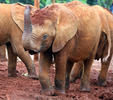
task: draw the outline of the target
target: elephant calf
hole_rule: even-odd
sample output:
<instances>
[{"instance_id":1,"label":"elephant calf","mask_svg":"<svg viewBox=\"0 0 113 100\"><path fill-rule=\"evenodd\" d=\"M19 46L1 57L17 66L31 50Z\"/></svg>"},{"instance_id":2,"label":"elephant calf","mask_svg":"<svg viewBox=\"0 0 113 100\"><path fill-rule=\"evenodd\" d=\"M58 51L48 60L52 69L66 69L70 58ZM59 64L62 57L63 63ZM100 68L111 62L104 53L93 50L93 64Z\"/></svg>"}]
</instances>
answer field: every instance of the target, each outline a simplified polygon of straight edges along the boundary
<instances>
[{"instance_id":1,"label":"elephant calf","mask_svg":"<svg viewBox=\"0 0 113 100\"><path fill-rule=\"evenodd\" d=\"M100 17L102 25L102 31L100 40L97 51L95 58L96 59L98 60L101 59L101 69L100 73L98 77L98 85L101 86L105 86L106 84L106 79L107 73L109 66L112 56L113 52L113 45L112 47L113 43L113 14L112 16L111 12L104 8L97 5L91 7L94 9L98 12L98 13ZM80 63L75 64L75 67L74 65L70 75L70 81L73 82L78 77L80 73L83 68L83 62L78 62ZM103 56L104 58L107 54L108 46L108 41L106 37L105 32L106 28L107 29L110 31L111 45L112 43L110 51L110 55L107 61L105 62L103 62L102 58L103 60Z\"/></svg>"},{"instance_id":2,"label":"elephant calf","mask_svg":"<svg viewBox=\"0 0 113 100\"><path fill-rule=\"evenodd\" d=\"M28 71L29 77L34 78L38 78L36 74L35 67L31 58L29 54L24 49L22 41L22 34L24 26L24 13L25 5L17 4L0 4L0 45L6 44L8 51L8 75L11 76L15 76L16 74L16 70L17 56L23 61L26 66L26 67ZM18 12L19 16L17 14Z\"/></svg>"},{"instance_id":3,"label":"elephant calf","mask_svg":"<svg viewBox=\"0 0 113 100\"><path fill-rule=\"evenodd\" d=\"M42 88L42 93L46 94L47 95L60 94L64 94L66 89L70 88L69 87L69 77L72 67L74 63L79 61L83 61L85 67L84 68L84 72L81 81L80 87L81 91L90 91L90 86L89 79L91 66L95 57L99 42L101 34L101 20L96 10L89 6L85 5L80 5L72 6L73 10L61 4L54 4L49 6L48 6L40 10L35 11L34 13L30 14L30 8L31 7L27 6L24 15L25 18L24 23L25 27L24 32L22 37L23 41L23 46L24 44L25 49L34 51L35 52L40 52L39 69L39 78ZM55 84L55 89L52 87L49 76L49 69L52 62L52 55L54 58L55 63L56 67ZM110 53L107 53L107 58L109 54Z\"/></svg>"}]
</instances>

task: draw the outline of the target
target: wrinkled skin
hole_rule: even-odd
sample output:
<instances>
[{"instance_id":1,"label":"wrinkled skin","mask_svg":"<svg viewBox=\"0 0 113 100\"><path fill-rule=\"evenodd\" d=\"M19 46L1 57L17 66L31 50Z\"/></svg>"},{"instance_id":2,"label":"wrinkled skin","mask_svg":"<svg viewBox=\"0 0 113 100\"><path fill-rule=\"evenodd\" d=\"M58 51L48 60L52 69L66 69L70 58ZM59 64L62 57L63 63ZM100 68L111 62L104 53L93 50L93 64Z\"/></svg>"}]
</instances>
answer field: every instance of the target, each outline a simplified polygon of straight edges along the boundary
<instances>
[{"instance_id":1,"label":"wrinkled skin","mask_svg":"<svg viewBox=\"0 0 113 100\"><path fill-rule=\"evenodd\" d=\"M108 42L104 32L104 30L101 35L100 41L98 47L95 59L99 60L100 58L101 60L101 69L100 73L98 77L98 85L101 86L105 86L106 84L106 79L107 73L109 66L112 56L113 50L113 46L112 46L110 51L110 55L107 61L105 62L104 63L102 59L104 59L102 58L106 56L108 48ZM94 10L95 8L99 14L101 18L101 22L103 25L104 26L101 28L105 29L104 27L107 27L106 20L107 20L110 31L111 40L111 44L113 44L113 23L112 25L113 21L113 17L111 13L105 9L101 7L96 5L97 6L93 6ZM78 78L78 76L82 70L83 69L82 62L80 62L74 66L71 72L70 77L70 81L73 82Z\"/></svg>"},{"instance_id":2,"label":"wrinkled skin","mask_svg":"<svg viewBox=\"0 0 113 100\"><path fill-rule=\"evenodd\" d=\"M11 10L14 5L18 5L19 6L19 10L22 10L24 13L24 10L20 8L25 8L25 7L21 5L17 4L0 4L0 45L6 44L5 45L7 46L8 54L8 76L16 76L16 68L17 60L17 56L23 61L26 66L26 69L27 67L29 77L34 78L38 78L36 74L35 67L31 58L29 54L24 50L22 42L22 31L15 22L12 17L13 16ZM24 24L24 20L22 23Z\"/></svg>"},{"instance_id":3,"label":"wrinkled skin","mask_svg":"<svg viewBox=\"0 0 113 100\"><path fill-rule=\"evenodd\" d=\"M61 4L54 4L42 9L37 11L30 17L29 12L30 12L30 8L28 7L26 8L25 13L25 27L24 32L22 37L24 46L26 49L35 51L36 52L40 52L39 69L39 78L42 88L42 93L49 95L57 94L57 95L65 93L65 89L69 89L69 78L72 67L74 63L79 61L83 61L84 65L84 71L83 75L81 79L81 83L80 87L81 91L90 91L90 85L89 81L90 71L93 60L95 57L96 51L99 43L101 32L101 22L100 18L98 14L95 10L88 6L84 5L85 6L77 5L73 7L75 8L70 10L70 9L66 7ZM52 62L52 55L54 58L56 68L55 85L55 91L53 88L50 81L49 76L49 69ZM30 24L26 24L26 22L28 23Z\"/></svg>"},{"instance_id":4,"label":"wrinkled skin","mask_svg":"<svg viewBox=\"0 0 113 100\"><path fill-rule=\"evenodd\" d=\"M0 46L0 61L2 62L3 61L7 61L6 54L6 46L4 45L2 46Z\"/></svg>"}]
</instances>

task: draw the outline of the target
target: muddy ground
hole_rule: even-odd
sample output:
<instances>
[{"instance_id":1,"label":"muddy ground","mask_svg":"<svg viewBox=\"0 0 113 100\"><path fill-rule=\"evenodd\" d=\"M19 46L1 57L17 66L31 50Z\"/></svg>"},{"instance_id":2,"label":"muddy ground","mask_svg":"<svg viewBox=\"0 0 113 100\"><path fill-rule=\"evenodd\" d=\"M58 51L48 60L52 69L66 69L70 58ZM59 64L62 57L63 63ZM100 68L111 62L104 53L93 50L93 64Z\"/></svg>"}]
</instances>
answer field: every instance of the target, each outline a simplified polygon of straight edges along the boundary
<instances>
[{"instance_id":1,"label":"muddy ground","mask_svg":"<svg viewBox=\"0 0 113 100\"><path fill-rule=\"evenodd\" d=\"M67 92L65 96L45 96L40 94L41 88L39 81L37 80L30 79L24 76L21 75L24 73L26 73L26 69L24 65L21 61L18 61L17 68L18 72L18 77L8 77L7 66L7 62L0 62L0 100L113 100L113 58L112 60L107 77L107 86L103 87L101 87L97 86L97 79L100 69L100 63L99 61L95 61L93 65L90 78L91 86L91 92L89 93L84 93L79 91L80 82L79 78L75 83L71 83L69 91ZM53 80L55 69L53 66L51 69L51 73L53 73L50 75L52 80L53 82ZM38 63L39 62L35 63L37 71L38 73Z\"/></svg>"}]
</instances>

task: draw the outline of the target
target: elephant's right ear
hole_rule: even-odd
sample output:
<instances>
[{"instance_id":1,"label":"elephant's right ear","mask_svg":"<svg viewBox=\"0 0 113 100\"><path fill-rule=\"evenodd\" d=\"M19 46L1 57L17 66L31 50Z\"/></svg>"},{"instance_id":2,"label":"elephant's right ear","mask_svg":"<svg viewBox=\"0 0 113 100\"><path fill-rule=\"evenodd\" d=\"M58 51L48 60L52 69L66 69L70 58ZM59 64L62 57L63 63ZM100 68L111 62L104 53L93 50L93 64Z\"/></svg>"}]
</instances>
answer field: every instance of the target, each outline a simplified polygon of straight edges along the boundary
<instances>
[{"instance_id":1,"label":"elephant's right ear","mask_svg":"<svg viewBox=\"0 0 113 100\"><path fill-rule=\"evenodd\" d=\"M55 39L52 46L52 50L53 52L57 52L61 50L66 44L69 40L73 38L77 32L78 21L76 17L75 16L72 11L65 7L61 7L60 11L57 11L57 13L59 13L57 18L56 29L56 34Z\"/></svg>"},{"instance_id":2,"label":"elephant's right ear","mask_svg":"<svg viewBox=\"0 0 113 100\"><path fill-rule=\"evenodd\" d=\"M15 3L17 4L12 4L11 10L11 14L12 18L14 21L19 27L23 32L24 28L24 12L26 5L21 4L19 3ZM36 7L34 7L30 5L31 9L32 7L32 12L31 13L36 10Z\"/></svg>"}]
</instances>

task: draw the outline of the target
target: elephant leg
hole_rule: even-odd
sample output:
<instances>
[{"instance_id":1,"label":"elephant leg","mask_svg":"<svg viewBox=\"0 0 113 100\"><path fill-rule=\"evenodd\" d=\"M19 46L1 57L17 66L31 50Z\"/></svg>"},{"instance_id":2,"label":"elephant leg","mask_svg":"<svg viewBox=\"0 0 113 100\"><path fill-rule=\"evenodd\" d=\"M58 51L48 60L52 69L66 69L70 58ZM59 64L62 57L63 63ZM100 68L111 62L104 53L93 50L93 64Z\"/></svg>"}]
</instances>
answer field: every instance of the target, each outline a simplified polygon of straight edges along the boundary
<instances>
[{"instance_id":1,"label":"elephant leg","mask_svg":"<svg viewBox=\"0 0 113 100\"><path fill-rule=\"evenodd\" d=\"M28 77L35 79L38 79L38 77L36 73L35 66L28 52L24 50L23 46L18 44L12 44L13 48L14 51L23 62L26 66L28 73Z\"/></svg>"},{"instance_id":2,"label":"elephant leg","mask_svg":"<svg viewBox=\"0 0 113 100\"><path fill-rule=\"evenodd\" d=\"M80 86L80 90L83 91L89 92L90 90L90 85L89 80L91 79L89 79L91 67L93 60L94 59L88 59L84 61L83 73L82 74Z\"/></svg>"},{"instance_id":3,"label":"elephant leg","mask_svg":"<svg viewBox=\"0 0 113 100\"><path fill-rule=\"evenodd\" d=\"M63 57L59 55L56 55L54 61L55 61L56 69L55 82L55 94L57 95L61 95L65 94L65 90L66 86L65 88L66 80L66 65L67 63L66 56Z\"/></svg>"},{"instance_id":4,"label":"elephant leg","mask_svg":"<svg viewBox=\"0 0 113 100\"><path fill-rule=\"evenodd\" d=\"M0 46L0 61L6 61L7 60L6 56L6 52L5 47L6 49L5 45L1 45L3 46Z\"/></svg>"},{"instance_id":5,"label":"elephant leg","mask_svg":"<svg viewBox=\"0 0 113 100\"><path fill-rule=\"evenodd\" d=\"M82 62L75 63L73 67L72 68L70 76L70 82L72 82L73 83L76 79L81 77L83 66L83 62L81 61Z\"/></svg>"},{"instance_id":6,"label":"elephant leg","mask_svg":"<svg viewBox=\"0 0 113 100\"><path fill-rule=\"evenodd\" d=\"M17 51L18 49L17 54L19 57L23 62L26 66L28 72L28 76L31 78L36 79L38 79L38 75L37 77L35 66L28 52L26 52L22 46L18 46L17 49Z\"/></svg>"},{"instance_id":7,"label":"elephant leg","mask_svg":"<svg viewBox=\"0 0 113 100\"><path fill-rule=\"evenodd\" d=\"M54 91L52 85L50 81L49 74L50 71L49 71L51 64L52 58L52 54L51 56L49 52L45 53L40 53L39 67L39 78L42 88L42 92L41 90L42 94L49 95L53 95L54 93Z\"/></svg>"},{"instance_id":8,"label":"elephant leg","mask_svg":"<svg viewBox=\"0 0 113 100\"><path fill-rule=\"evenodd\" d=\"M37 77L35 66L34 63L31 58L28 52L25 51L23 46L22 39L22 33L20 29L17 28L19 27L15 27L15 29L16 30L12 31L11 38L10 39L13 50L23 62L26 66L28 72L28 76L31 78L36 79L38 79L38 75Z\"/></svg>"},{"instance_id":9,"label":"elephant leg","mask_svg":"<svg viewBox=\"0 0 113 100\"><path fill-rule=\"evenodd\" d=\"M67 62L66 71L66 82L65 87L68 91L69 87L70 79L70 74L74 63L69 61Z\"/></svg>"},{"instance_id":10,"label":"elephant leg","mask_svg":"<svg viewBox=\"0 0 113 100\"><path fill-rule=\"evenodd\" d=\"M110 56L111 48L111 37L109 32L108 34L106 34L108 41L108 47L107 54L103 59L102 58L103 62L107 62Z\"/></svg>"},{"instance_id":11,"label":"elephant leg","mask_svg":"<svg viewBox=\"0 0 113 100\"><path fill-rule=\"evenodd\" d=\"M112 56L111 54L110 56L106 62L103 62L102 58L101 61L101 69L100 73L98 77L98 85L101 86L105 86L106 84L106 78L108 70Z\"/></svg>"},{"instance_id":12,"label":"elephant leg","mask_svg":"<svg viewBox=\"0 0 113 100\"><path fill-rule=\"evenodd\" d=\"M17 55L14 53L10 44L7 44L8 56L8 76L12 77L16 76L16 69L17 59Z\"/></svg>"}]
</instances>

